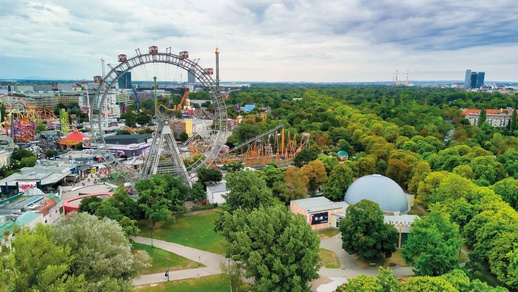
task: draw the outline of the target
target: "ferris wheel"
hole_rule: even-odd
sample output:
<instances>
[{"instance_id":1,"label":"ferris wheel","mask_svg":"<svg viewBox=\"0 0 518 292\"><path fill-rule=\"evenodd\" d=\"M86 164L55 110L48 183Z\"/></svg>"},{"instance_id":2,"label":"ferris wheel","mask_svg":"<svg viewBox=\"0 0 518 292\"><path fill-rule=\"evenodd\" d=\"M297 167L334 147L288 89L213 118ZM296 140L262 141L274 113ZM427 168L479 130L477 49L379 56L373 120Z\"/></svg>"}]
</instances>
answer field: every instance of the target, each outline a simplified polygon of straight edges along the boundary
<instances>
[{"instance_id":1,"label":"ferris wheel","mask_svg":"<svg viewBox=\"0 0 518 292\"><path fill-rule=\"evenodd\" d=\"M198 169L213 162L218 156L220 150L226 141L227 131L227 122L226 107L223 101L218 85L211 76L213 72L213 68L202 68L198 63L199 59L190 60L187 50L174 55L168 47L165 52L159 52L158 46L151 46L145 55L139 49L135 50L136 56L129 58L124 54L119 54L117 65L106 64L111 70L104 76L94 76L94 81L100 84L95 94L89 97L91 124L92 143L96 143L98 152L104 159L107 164L129 182L135 182L141 179L150 178L153 174L164 173L172 173L183 180L186 184L191 185L191 179ZM128 167L118 160L115 154L110 152L104 138L103 129L108 110L106 106L108 99L113 98L118 80L128 72L134 72L138 69L144 68L161 64L167 67L179 68L195 76L197 81L211 94L211 100L214 107L214 114L210 133L203 135L204 152L192 158L191 162L186 168L178 145L175 140L170 125L170 119L156 110L157 122L157 129L153 135L153 141L147 154L143 169L139 171ZM154 83L155 97L156 99L157 77L153 75Z\"/></svg>"}]
</instances>

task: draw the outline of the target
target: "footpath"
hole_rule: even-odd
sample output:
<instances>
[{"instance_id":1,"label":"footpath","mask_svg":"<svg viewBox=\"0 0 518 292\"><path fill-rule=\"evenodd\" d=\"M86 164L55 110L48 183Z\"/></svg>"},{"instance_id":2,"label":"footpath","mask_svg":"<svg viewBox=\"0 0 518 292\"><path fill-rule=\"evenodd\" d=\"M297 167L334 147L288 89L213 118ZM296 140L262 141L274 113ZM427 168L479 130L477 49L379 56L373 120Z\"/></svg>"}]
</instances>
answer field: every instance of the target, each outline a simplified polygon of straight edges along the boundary
<instances>
[{"instance_id":1,"label":"footpath","mask_svg":"<svg viewBox=\"0 0 518 292\"><path fill-rule=\"evenodd\" d=\"M374 276L378 275L378 267L361 268L356 263L355 256L347 254L342 248L342 243L340 233L333 237L321 240L321 248L327 249L333 251L338 257L341 267L336 269L322 267L319 271L320 279L313 281L314 291L333 291L339 283L346 283L347 278L353 278L363 274ZM134 237L135 242L142 244L151 245L151 240L155 247L174 253L196 262L202 263L205 267L193 269L174 271L169 271L169 281L180 280L221 274L220 263L228 261L224 256L173 243L160 240L143 237ZM164 271L160 273L141 275L133 280L133 285L138 286L168 281ZM411 267L403 267L395 266L391 268L395 277L413 275ZM321 284L323 289L318 288Z\"/></svg>"}]
</instances>

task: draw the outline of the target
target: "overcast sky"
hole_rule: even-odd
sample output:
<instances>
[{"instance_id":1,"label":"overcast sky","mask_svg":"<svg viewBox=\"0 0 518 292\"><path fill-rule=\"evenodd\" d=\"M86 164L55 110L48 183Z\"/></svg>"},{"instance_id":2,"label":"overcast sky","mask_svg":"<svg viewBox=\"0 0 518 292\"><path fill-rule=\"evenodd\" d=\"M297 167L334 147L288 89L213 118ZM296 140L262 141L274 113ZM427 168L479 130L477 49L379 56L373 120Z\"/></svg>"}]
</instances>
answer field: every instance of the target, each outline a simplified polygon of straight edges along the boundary
<instances>
[{"instance_id":1,"label":"overcast sky","mask_svg":"<svg viewBox=\"0 0 518 292\"><path fill-rule=\"evenodd\" d=\"M0 79L39 78L90 80L102 72L101 58L114 65L120 52L134 57L136 47L146 53L150 45L158 45L161 52L170 46L174 53L185 50L189 51L191 58L200 58L199 64L203 67L215 67L214 51L217 46L220 51L220 81L292 81L327 82L391 81L399 69L399 80L405 80L408 68L410 80L463 80L466 69L486 72L486 81L518 81L518 3L514 0L398 0L289 0L281 1L259 0L120 0L116 1L96 0L60 0L50 1L0 0ZM186 80L186 72L178 72L174 78ZM154 69L176 72L175 68ZM136 78L145 79L147 75L141 74Z\"/></svg>"}]
</instances>

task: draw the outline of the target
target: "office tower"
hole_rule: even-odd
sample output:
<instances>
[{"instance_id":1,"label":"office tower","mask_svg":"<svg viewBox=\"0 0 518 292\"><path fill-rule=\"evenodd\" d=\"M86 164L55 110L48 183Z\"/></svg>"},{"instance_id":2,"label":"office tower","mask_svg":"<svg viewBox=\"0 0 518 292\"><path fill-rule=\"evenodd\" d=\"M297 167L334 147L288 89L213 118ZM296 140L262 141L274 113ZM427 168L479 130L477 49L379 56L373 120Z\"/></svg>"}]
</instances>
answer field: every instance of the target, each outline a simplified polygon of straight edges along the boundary
<instances>
[{"instance_id":1,"label":"office tower","mask_svg":"<svg viewBox=\"0 0 518 292\"><path fill-rule=\"evenodd\" d=\"M196 77L193 72L194 71L188 71L188 83L192 84L196 83Z\"/></svg>"},{"instance_id":2,"label":"office tower","mask_svg":"<svg viewBox=\"0 0 518 292\"><path fill-rule=\"evenodd\" d=\"M484 86L485 72L478 72L477 74L477 78L476 87L479 88L483 87Z\"/></svg>"},{"instance_id":3,"label":"office tower","mask_svg":"<svg viewBox=\"0 0 518 292\"><path fill-rule=\"evenodd\" d=\"M465 80L464 88L467 89L471 88L471 71L469 68L467 71L466 69Z\"/></svg>"},{"instance_id":4,"label":"office tower","mask_svg":"<svg viewBox=\"0 0 518 292\"><path fill-rule=\"evenodd\" d=\"M473 72L471 73L470 84L470 88L473 88L471 89L477 88L477 72Z\"/></svg>"},{"instance_id":5,"label":"office tower","mask_svg":"<svg viewBox=\"0 0 518 292\"><path fill-rule=\"evenodd\" d=\"M122 71L117 71L117 73L122 74L119 78L118 81L118 85L119 89L130 89L132 88L131 73L131 72L122 73L124 72Z\"/></svg>"}]
</instances>

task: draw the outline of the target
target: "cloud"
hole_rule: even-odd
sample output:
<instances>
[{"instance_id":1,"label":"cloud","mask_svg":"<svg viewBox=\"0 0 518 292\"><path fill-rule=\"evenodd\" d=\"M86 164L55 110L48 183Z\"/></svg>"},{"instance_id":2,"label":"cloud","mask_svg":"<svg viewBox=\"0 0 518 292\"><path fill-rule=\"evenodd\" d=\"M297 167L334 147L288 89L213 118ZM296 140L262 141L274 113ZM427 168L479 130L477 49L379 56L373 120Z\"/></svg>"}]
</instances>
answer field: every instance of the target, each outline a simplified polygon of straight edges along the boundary
<instances>
[{"instance_id":1,"label":"cloud","mask_svg":"<svg viewBox=\"0 0 518 292\"><path fill-rule=\"evenodd\" d=\"M22 0L11 3L2 3L0 34L4 37L0 44L0 58L21 64L7 70L0 65L0 78L19 78L30 75L54 75L49 77L66 78L69 73L85 78L99 74L101 56L109 62L116 62L116 56L120 53L131 55L137 47L146 52L149 45L158 45L162 50L172 46L173 52L187 50L205 66L214 66L214 47L220 46L222 80L348 81L391 80L397 68L414 72L414 78L461 79L466 68L480 68L490 81L493 75L510 81L517 73L513 66L518 60L511 51L518 49L518 35L514 32L518 24L518 7L512 0L474 1L469 2L454 0L372 0L368 1L356 0L223 0L216 2L204 0L169 1L165 0L84 1L78 0Z\"/></svg>"}]
</instances>

